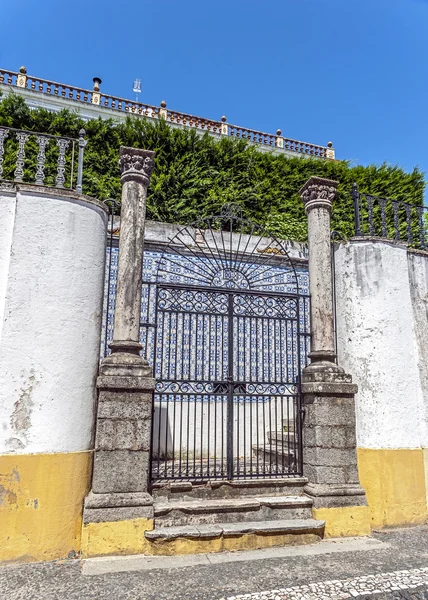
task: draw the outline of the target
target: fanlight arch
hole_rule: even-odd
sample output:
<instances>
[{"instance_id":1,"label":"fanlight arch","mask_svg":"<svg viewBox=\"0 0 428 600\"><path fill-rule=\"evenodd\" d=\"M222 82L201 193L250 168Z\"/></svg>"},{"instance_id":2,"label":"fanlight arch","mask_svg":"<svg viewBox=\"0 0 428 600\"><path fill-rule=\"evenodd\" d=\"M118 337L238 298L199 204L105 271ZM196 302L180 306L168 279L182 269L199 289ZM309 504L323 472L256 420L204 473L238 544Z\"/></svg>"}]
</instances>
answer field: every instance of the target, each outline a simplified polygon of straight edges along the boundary
<instances>
[{"instance_id":1,"label":"fanlight arch","mask_svg":"<svg viewBox=\"0 0 428 600\"><path fill-rule=\"evenodd\" d=\"M185 281L185 285L207 288L221 288L254 291L270 291L299 294L299 279L294 265L288 253L285 242L272 235L264 227L245 218L240 207L233 204L225 204L219 214L206 218L202 218L181 228L169 241L159 262L156 279L156 283L181 283Z\"/></svg>"}]
</instances>

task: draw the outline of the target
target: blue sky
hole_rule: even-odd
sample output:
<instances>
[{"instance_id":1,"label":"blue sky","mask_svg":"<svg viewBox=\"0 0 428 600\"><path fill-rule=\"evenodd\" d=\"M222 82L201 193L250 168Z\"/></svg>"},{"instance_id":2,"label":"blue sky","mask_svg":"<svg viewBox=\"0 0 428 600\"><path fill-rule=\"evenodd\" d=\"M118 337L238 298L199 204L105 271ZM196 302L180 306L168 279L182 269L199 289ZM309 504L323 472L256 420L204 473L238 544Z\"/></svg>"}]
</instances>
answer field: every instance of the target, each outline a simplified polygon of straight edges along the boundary
<instances>
[{"instance_id":1,"label":"blue sky","mask_svg":"<svg viewBox=\"0 0 428 600\"><path fill-rule=\"evenodd\" d=\"M428 172L428 0L150 0L126 1L100 0L18 0L3 3L0 45L0 67L15 70L25 64L29 74L82 87L91 87L94 75L103 78L102 89L107 93L133 99L132 82L137 76L142 79L142 101L157 105L164 98L170 108L200 116L218 119L224 114L231 123L272 133L281 128L284 136L323 145L332 139L338 157L362 164L389 162L410 170L416 165Z\"/></svg>"}]
</instances>

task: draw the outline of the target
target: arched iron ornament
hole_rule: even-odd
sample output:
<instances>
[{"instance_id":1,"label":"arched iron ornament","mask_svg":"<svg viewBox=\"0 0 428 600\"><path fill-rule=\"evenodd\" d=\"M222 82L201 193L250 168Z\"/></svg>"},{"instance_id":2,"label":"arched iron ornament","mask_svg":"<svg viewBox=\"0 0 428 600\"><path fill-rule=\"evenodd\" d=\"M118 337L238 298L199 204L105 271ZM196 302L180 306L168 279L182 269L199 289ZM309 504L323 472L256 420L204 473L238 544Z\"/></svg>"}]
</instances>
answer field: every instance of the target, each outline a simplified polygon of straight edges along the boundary
<instances>
[{"instance_id":1,"label":"arched iron ornament","mask_svg":"<svg viewBox=\"0 0 428 600\"><path fill-rule=\"evenodd\" d=\"M156 279L154 372L156 381L152 433L151 477L153 481L172 480L197 480L295 476L302 474L301 395L299 380L302 350L306 345L306 333L301 333L301 311L306 321L307 296L300 293L298 275L287 250L287 244L271 235L262 227L245 219L239 206L229 204L223 207L219 215L201 219L180 229L170 240L159 261Z\"/></svg>"},{"instance_id":2,"label":"arched iron ornament","mask_svg":"<svg viewBox=\"0 0 428 600\"><path fill-rule=\"evenodd\" d=\"M245 218L240 206L235 204L225 204L220 213L207 218L202 218L181 228L170 240L159 263L157 275L157 283L172 283L179 278L175 274L179 269L181 282L185 277L188 285L210 288L222 288L261 291L273 291L299 294L299 281L294 265L289 256L285 242L270 234L264 227ZM278 272L278 265L283 272ZM283 267L287 268L286 274Z\"/></svg>"}]
</instances>

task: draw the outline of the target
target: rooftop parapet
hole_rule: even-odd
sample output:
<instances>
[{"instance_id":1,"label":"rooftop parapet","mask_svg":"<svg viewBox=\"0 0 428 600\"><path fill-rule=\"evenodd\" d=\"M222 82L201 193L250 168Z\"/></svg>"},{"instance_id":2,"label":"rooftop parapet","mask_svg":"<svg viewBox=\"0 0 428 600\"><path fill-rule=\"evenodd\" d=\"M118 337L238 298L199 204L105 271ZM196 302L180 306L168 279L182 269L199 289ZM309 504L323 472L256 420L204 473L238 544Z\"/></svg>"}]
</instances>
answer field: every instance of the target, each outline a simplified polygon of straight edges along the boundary
<instances>
[{"instance_id":1,"label":"rooftop parapet","mask_svg":"<svg viewBox=\"0 0 428 600\"><path fill-rule=\"evenodd\" d=\"M271 148L279 152L300 154L307 156L335 160L335 151L331 141L326 146L322 146L283 137L281 130L277 130L276 134L270 134L228 123L225 115L218 121L192 115L169 109L165 101L161 102L159 107L106 94L101 91L100 87L102 80L95 76L93 89L89 90L28 75L24 66L17 72L0 69L0 87L5 86L15 87L17 91L25 90L46 96L56 97L91 107L115 111L124 114L138 115L154 119L161 118L175 126L195 128L201 131L206 131L214 135L222 135L247 140L264 148Z\"/></svg>"}]
</instances>

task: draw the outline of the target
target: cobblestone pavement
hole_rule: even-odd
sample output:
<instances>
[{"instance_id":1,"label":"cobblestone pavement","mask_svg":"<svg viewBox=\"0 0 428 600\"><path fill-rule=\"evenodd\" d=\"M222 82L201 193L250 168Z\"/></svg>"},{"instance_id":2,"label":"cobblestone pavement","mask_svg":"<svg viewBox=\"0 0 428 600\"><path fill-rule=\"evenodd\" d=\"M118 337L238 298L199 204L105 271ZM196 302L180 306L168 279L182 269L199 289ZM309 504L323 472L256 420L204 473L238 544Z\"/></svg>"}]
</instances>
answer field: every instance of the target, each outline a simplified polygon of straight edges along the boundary
<instances>
[{"instance_id":1,"label":"cobblestone pavement","mask_svg":"<svg viewBox=\"0 0 428 600\"><path fill-rule=\"evenodd\" d=\"M234 596L220 600L343 600L356 598L361 600L390 599L423 600L428 599L428 568L406 570L359 577L342 580L332 580L264 592Z\"/></svg>"},{"instance_id":2,"label":"cobblestone pavement","mask_svg":"<svg viewBox=\"0 0 428 600\"><path fill-rule=\"evenodd\" d=\"M410 600L428 600L428 526L423 526L377 533L364 544L366 549L357 551L354 546L344 552L341 543L331 541L310 546L289 548L288 554L275 549L250 553L229 553L225 556L199 558L197 564L183 566L173 559L164 559L164 568L153 568L147 558L145 569L139 568L133 562L126 572L123 566L129 559L112 560L105 572L93 570L91 575L79 559L60 562L4 566L0 568L0 600L215 600L232 598L250 600L313 600L355 598L362 600L391 600L396 597ZM392 582L405 587L393 591ZM391 584L390 591L383 587L388 580ZM362 585L373 586L369 594ZM263 590L275 590L270 592L263 594ZM338 580L343 587L337 587ZM382 574L392 574L387 578Z\"/></svg>"}]
</instances>

